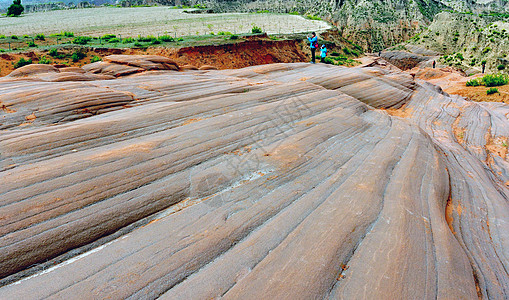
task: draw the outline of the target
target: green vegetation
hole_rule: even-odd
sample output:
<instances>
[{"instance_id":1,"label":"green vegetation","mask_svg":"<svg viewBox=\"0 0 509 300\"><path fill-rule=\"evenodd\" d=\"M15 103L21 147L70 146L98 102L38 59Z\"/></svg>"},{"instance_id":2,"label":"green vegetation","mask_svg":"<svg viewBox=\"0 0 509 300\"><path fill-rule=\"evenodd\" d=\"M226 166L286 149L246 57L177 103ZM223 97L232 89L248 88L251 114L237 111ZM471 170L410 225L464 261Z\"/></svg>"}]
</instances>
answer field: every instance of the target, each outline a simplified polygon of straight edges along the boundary
<instances>
[{"instance_id":1,"label":"green vegetation","mask_svg":"<svg viewBox=\"0 0 509 300\"><path fill-rule=\"evenodd\" d=\"M14 40L17 40L19 38L15 35L12 35L10 38Z\"/></svg>"},{"instance_id":2,"label":"green vegetation","mask_svg":"<svg viewBox=\"0 0 509 300\"><path fill-rule=\"evenodd\" d=\"M501 64L497 66L497 69L500 70L500 71L505 69L505 65Z\"/></svg>"},{"instance_id":3,"label":"green vegetation","mask_svg":"<svg viewBox=\"0 0 509 300\"><path fill-rule=\"evenodd\" d=\"M95 55L91 58L90 62L91 60L91 63L98 62L98 61L102 61L102 58L98 56L95 56Z\"/></svg>"},{"instance_id":4,"label":"green vegetation","mask_svg":"<svg viewBox=\"0 0 509 300\"><path fill-rule=\"evenodd\" d=\"M262 33L262 29L261 28L257 26L253 26L251 32L254 34Z\"/></svg>"},{"instance_id":5,"label":"green vegetation","mask_svg":"<svg viewBox=\"0 0 509 300\"><path fill-rule=\"evenodd\" d=\"M495 93L499 93L498 89L496 88L491 88L487 90L487 95L490 95Z\"/></svg>"},{"instance_id":6,"label":"green vegetation","mask_svg":"<svg viewBox=\"0 0 509 300\"><path fill-rule=\"evenodd\" d=\"M25 60L24 58L20 58L14 65L15 70L16 69L22 67L26 65L32 64L32 59Z\"/></svg>"},{"instance_id":7,"label":"green vegetation","mask_svg":"<svg viewBox=\"0 0 509 300\"><path fill-rule=\"evenodd\" d=\"M489 47L487 47L482 50L482 54L486 54L491 51L491 48Z\"/></svg>"},{"instance_id":8,"label":"green vegetation","mask_svg":"<svg viewBox=\"0 0 509 300\"><path fill-rule=\"evenodd\" d=\"M124 44L134 43L135 41L135 39L130 37L126 38L125 37L122 41L123 45Z\"/></svg>"},{"instance_id":9,"label":"green vegetation","mask_svg":"<svg viewBox=\"0 0 509 300\"><path fill-rule=\"evenodd\" d=\"M84 45L85 45L92 40L92 38L83 36L77 36L79 37L75 37L72 41L73 44Z\"/></svg>"},{"instance_id":10,"label":"green vegetation","mask_svg":"<svg viewBox=\"0 0 509 300\"><path fill-rule=\"evenodd\" d=\"M27 43L28 47L37 47L37 45L32 41L30 41Z\"/></svg>"},{"instance_id":11,"label":"green vegetation","mask_svg":"<svg viewBox=\"0 0 509 300\"><path fill-rule=\"evenodd\" d=\"M240 37L237 35L231 35L230 38L232 40L236 40Z\"/></svg>"},{"instance_id":12,"label":"green vegetation","mask_svg":"<svg viewBox=\"0 0 509 300\"><path fill-rule=\"evenodd\" d=\"M174 40L174 38L169 35L163 35L159 37L159 40L163 42L173 42Z\"/></svg>"},{"instance_id":13,"label":"green vegetation","mask_svg":"<svg viewBox=\"0 0 509 300\"><path fill-rule=\"evenodd\" d=\"M477 79L473 79L466 82L466 85L467 87L470 86L474 87L482 85L482 80L480 80L476 78Z\"/></svg>"},{"instance_id":14,"label":"green vegetation","mask_svg":"<svg viewBox=\"0 0 509 300\"><path fill-rule=\"evenodd\" d=\"M136 40L139 42L152 42L158 39L154 36L150 35L146 37L138 36L138 38Z\"/></svg>"},{"instance_id":15,"label":"green vegetation","mask_svg":"<svg viewBox=\"0 0 509 300\"><path fill-rule=\"evenodd\" d=\"M37 34L35 37L36 40L39 40L44 41L45 39L45 38L44 34Z\"/></svg>"},{"instance_id":16,"label":"green vegetation","mask_svg":"<svg viewBox=\"0 0 509 300\"><path fill-rule=\"evenodd\" d=\"M119 43L122 41L118 38L112 38L107 41L109 43Z\"/></svg>"},{"instance_id":17,"label":"green vegetation","mask_svg":"<svg viewBox=\"0 0 509 300\"><path fill-rule=\"evenodd\" d=\"M323 20L319 17L314 15L306 15L306 19L313 20L318 20L320 21Z\"/></svg>"},{"instance_id":18,"label":"green vegetation","mask_svg":"<svg viewBox=\"0 0 509 300\"><path fill-rule=\"evenodd\" d=\"M40 58L38 63L41 64L50 64L53 62L48 58L45 57L47 56L42 56L44 57Z\"/></svg>"},{"instance_id":19,"label":"green vegetation","mask_svg":"<svg viewBox=\"0 0 509 300\"><path fill-rule=\"evenodd\" d=\"M13 4L11 4L8 8L7 12L7 16L15 17L20 15L23 13L24 9L24 8L21 4L21 0L13 0Z\"/></svg>"},{"instance_id":20,"label":"green vegetation","mask_svg":"<svg viewBox=\"0 0 509 300\"><path fill-rule=\"evenodd\" d=\"M80 51L78 51L74 52L71 56L71 58L73 62L77 62L86 57L86 54Z\"/></svg>"},{"instance_id":21,"label":"green vegetation","mask_svg":"<svg viewBox=\"0 0 509 300\"><path fill-rule=\"evenodd\" d=\"M488 87L501 86L507 84L509 81L509 76L505 74L499 73L497 74L488 74L483 77L482 80L485 86Z\"/></svg>"},{"instance_id":22,"label":"green vegetation","mask_svg":"<svg viewBox=\"0 0 509 300\"><path fill-rule=\"evenodd\" d=\"M507 84L509 81L509 76L505 74L497 73L499 74L488 74L483 77L479 79L480 78L473 79L466 82L466 86L472 86L474 87L483 85L487 87L501 86Z\"/></svg>"}]
</instances>

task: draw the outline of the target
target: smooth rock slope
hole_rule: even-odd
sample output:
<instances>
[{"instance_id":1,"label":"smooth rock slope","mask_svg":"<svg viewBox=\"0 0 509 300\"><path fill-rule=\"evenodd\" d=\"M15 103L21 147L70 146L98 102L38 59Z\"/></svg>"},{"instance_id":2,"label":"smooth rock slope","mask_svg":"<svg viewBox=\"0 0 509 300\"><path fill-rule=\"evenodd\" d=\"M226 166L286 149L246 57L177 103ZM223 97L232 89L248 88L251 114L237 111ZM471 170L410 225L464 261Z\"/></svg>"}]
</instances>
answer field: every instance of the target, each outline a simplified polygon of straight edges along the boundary
<instances>
[{"instance_id":1,"label":"smooth rock slope","mask_svg":"<svg viewBox=\"0 0 509 300\"><path fill-rule=\"evenodd\" d=\"M353 68L299 63L266 65L234 70L179 70L175 63L151 57L114 57L85 68L88 72L69 70L83 81L62 78L60 70L37 71L0 79L0 272L1 278L0 299L70 299L80 295L84 298L179 299L337 299L506 299L509 295L509 165L506 158L509 129L507 104L477 103L443 93L438 87L376 62Z\"/></svg>"}]
</instances>

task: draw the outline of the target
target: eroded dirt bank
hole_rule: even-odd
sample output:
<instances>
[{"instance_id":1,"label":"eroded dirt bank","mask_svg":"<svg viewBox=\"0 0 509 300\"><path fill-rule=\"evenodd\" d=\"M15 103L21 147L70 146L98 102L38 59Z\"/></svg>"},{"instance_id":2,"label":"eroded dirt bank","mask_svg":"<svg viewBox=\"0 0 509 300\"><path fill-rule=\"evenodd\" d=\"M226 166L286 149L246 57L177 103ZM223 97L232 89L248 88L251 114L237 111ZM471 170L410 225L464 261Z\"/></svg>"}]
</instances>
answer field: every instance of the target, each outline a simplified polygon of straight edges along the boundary
<instances>
[{"instance_id":1,"label":"eroded dirt bank","mask_svg":"<svg viewBox=\"0 0 509 300\"><path fill-rule=\"evenodd\" d=\"M191 65L198 68L204 65L210 65L220 69L232 69L264 64L277 63L304 62L308 60L308 53L303 51L304 44L298 40L272 40L266 36L261 38L257 37L251 38L244 41L222 45L213 45L177 48L151 47L144 49L83 48L82 48L87 57L77 62L73 62L69 57L63 58L57 58L49 56L47 51L39 51L35 50L24 53L18 53L0 54L0 76L5 76L14 70L14 65L20 58L31 59L34 63L38 63L43 56L51 60L53 65L57 64L73 67L79 67L89 63L94 56L102 57L114 54L145 55L159 55L173 59L180 65ZM59 49L59 54L70 54L81 48L78 47L70 47Z\"/></svg>"}]
</instances>

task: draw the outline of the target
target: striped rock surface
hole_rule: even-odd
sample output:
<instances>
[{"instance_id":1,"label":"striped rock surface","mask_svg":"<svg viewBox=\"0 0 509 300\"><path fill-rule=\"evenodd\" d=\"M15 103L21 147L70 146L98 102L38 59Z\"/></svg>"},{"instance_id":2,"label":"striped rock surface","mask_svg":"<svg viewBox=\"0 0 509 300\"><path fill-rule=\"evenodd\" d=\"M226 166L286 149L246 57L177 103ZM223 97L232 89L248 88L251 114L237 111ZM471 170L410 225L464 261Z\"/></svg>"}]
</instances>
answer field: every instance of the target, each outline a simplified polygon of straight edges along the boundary
<instances>
[{"instance_id":1,"label":"striped rock surface","mask_svg":"<svg viewBox=\"0 0 509 300\"><path fill-rule=\"evenodd\" d=\"M0 271L0 299L69 299L73 298L150 299L414 299L507 299L509 295L509 164L506 159L509 105L490 103L476 103L443 93L440 89L401 72L372 66L351 68L298 63L259 66L236 70L149 71L109 80L53 81L38 73L36 77L7 77L0 80ZM118 57L108 63L129 61Z\"/></svg>"}]
</instances>

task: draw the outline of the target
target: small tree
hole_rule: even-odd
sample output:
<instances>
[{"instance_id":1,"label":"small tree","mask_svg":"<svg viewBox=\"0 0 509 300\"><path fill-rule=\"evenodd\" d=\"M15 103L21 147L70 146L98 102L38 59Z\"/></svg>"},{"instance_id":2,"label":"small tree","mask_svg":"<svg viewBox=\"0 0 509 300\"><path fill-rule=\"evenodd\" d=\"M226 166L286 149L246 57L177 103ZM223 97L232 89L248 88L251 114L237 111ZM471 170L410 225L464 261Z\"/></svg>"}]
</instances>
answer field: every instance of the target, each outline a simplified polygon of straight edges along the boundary
<instances>
[{"instance_id":1,"label":"small tree","mask_svg":"<svg viewBox=\"0 0 509 300\"><path fill-rule=\"evenodd\" d=\"M13 0L13 4L11 4L8 8L7 12L7 16L17 16L21 15L24 10L24 8L21 4L21 0Z\"/></svg>"}]
</instances>

